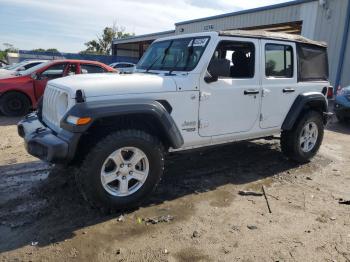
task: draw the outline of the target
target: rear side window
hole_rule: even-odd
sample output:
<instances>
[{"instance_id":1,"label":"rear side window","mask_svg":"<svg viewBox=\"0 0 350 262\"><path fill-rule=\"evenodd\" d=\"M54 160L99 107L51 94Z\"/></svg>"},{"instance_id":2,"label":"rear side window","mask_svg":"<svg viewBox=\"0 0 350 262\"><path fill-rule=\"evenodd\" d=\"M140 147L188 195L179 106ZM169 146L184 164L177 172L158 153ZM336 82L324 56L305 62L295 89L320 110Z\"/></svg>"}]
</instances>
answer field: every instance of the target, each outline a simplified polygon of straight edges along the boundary
<instances>
[{"instance_id":1,"label":"rear side window","mask_svg":"<svg viewBox=\"0 0 350 262\"><path fill-rule=\"evenodd\" d=\"M293 78L293 50L292 46L287 45L273 44L265 44L265 74L267 77L282 78Z\"/></svg>"},{"instance_id":2,"label":"rear side window","mask_svg":"<svg viewBox=\"0 0 350 262\"><path fill-rule=\"evenodd\" d=\"M31 63L24 66L25 70L26 70L33 67L42 63L43 62L34 62L36 63Z\"/></svg>"},{"instance_id":3,"label":"rear side window","mask_svg":"<svg viewBox=\"0 0 350 262\"><path fill-rule=\"evenodd\" d=\"M86 64L81 64L81 73L83 74L98 73L102 73L107 72L101 67L96 65Z\"/></svg>"},{"instance_id":4,"label":"rear side window","mask_svg":"<svg viewBox=\"0 0 350 262\"><path fill-rule=\"evenodd\" d=\"M328 72L328 64L327 49L323 47L314 46L301 44L298 44L298 81L309 81L328 80L329 73Z\"/></svg>"}]
</instances>

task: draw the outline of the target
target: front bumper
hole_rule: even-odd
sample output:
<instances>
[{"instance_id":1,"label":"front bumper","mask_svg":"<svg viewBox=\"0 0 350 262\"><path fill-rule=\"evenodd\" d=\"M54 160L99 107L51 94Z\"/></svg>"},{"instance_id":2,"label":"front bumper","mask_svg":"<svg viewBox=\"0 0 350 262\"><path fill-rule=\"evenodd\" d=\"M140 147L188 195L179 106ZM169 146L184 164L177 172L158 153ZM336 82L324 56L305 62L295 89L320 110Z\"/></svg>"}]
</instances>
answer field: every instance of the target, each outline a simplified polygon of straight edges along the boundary
<instances>
[{"instance_id":1,"label":"front bumper","mask_svg":"<svg viewBox=\"0 0 350 262\"><path fill-rule=\"evenodd\" d=\"M64 130L58 134L43 124L39 119L36 113L33 113L26 116L23 120L19 122L17 126L18 130L18 133L23 139L24 137L25 147L28 153L40 159L45 161L54 163L65 162L70 160L74 157L75 151L81 134L72 133Z\"/></svg>"}]
</instances>

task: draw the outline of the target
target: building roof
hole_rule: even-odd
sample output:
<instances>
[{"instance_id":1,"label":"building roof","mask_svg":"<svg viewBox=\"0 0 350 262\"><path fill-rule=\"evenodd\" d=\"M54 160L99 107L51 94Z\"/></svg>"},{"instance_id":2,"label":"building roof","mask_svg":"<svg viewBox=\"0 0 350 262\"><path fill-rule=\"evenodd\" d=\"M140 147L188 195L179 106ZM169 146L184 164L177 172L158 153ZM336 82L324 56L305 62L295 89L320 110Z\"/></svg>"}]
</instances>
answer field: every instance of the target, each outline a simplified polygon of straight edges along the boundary
<instances>
[{"instance_id":1,"label":"building roof","mask_svg":"<svg viewBox=\"0 0 350 262\"><path fill-rule=\"evenodd\" d=\"M207 17L190 20L185 21L176 23L174 24L177 26L191 23L198 22L206 21L216 19L234 16L245 14L253 13L263 11L275 9L280 8L297 5L310 2L316 1L318 0L293 0L295 1L291 1L283 3L266 6L251 9L232 12L224 14Z\"/></svg>"},{"instance_id":2,"label":"building roof","mask_svg":"<svg viewBox=\"0 0 350 262\"><path fill-rule=\"evenodd\" d=\"M247 37L258 38L271 39L289 41L302 43L315 45L323 47L327 47L327 44L324 42L315 41L299 35L282 33L278 32L272 32L261 30L226 30L224 31L218 31L219 35L224 36L228 36Z\"/></svg>"},{"instance_id":3,"label":"building roof","mask_svg":"<svg viewBox=\"0 0 350 262\"><path fill-rule=\"evenodd\" d=\"M147 39L153 40L157 38L159 38L159 36L163 36L163 35L167 36L173 34L175 34L175 30L169 30L167 31L158 32L154 33L146 34L141 35L133 36L128 37L119 39L115 38L113 41L114 44L117 44L127 42L127 43L132 42L136 42L140 40L141 39Z\"/></svg>"}]
</instances>

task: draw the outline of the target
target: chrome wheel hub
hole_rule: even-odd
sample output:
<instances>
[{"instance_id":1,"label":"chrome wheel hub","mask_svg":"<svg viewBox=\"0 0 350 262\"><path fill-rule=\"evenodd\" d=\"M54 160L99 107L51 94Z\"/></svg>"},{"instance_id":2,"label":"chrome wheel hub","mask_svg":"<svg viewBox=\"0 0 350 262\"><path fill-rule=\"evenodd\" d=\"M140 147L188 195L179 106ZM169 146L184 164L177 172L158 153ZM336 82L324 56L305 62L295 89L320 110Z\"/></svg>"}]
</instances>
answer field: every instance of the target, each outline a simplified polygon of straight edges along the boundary
<instances>
[{"instance_id":1,"label":"chrome wheel hub","mask_svg":"<svg viewBox=\"0 0 350 262\"><path fill-rule=\"evenodd\" d=\"M134 193L141 188L146 180L149 173L149 162L147 157L143 151L135 147L124 147L117 150L108 156L103 165L101 171L101 182L105 190L110 194L114 196L120 196L118 197L128 196Z\"/></svg>"},{"instance_id":2,"label":"chrome wheel hub","mask_svg":"<svg viewBox=\"0 0 350 262\"><path fill-rule=\"evenodd\" d=\"M299 142L300 140L300 146L302 151L306 153L311 151L315 146L317 141L318 135L318 129L316 123L312 122L307 122L309 123L306 123L301 132Z\"/></svg>"}]
</instances>

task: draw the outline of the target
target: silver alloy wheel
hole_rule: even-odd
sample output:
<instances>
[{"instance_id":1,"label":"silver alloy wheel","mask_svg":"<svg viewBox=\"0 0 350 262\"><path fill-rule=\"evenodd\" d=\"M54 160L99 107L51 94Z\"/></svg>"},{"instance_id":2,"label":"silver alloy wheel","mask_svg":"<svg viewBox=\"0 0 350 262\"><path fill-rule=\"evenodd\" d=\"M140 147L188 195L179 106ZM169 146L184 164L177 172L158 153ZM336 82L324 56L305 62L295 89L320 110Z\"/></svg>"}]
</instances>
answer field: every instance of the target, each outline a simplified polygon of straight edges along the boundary
<instances>
[{"instance_id":1,"label":"silver alloy wheel","mask_svg":"<svg viewBox=\"0 0 350 262\"><path fill-rule=\"evenodd\" d=\"M104 189L110 194L114 196L122 197L131 195L141 188L146 180L149 173L149 161L146 155L143 151L138 148L134 147L124 147L115 151L107 157L102 167L101 172L101 181Z\"/></svg>"},{"instance_id":2,"label":"silver alloy wheel","mask_svg":"<svg viewBox=\"0 0 350 262\"><path fill-rule=\"evenodd\" d=\"M300 146L302 151L306 153L310 152L315 146L317 142L318 134L318 128L315 122L307 122L303 128L301 132L299 142L300 140Z\"/></svg>"}]
</instances>

